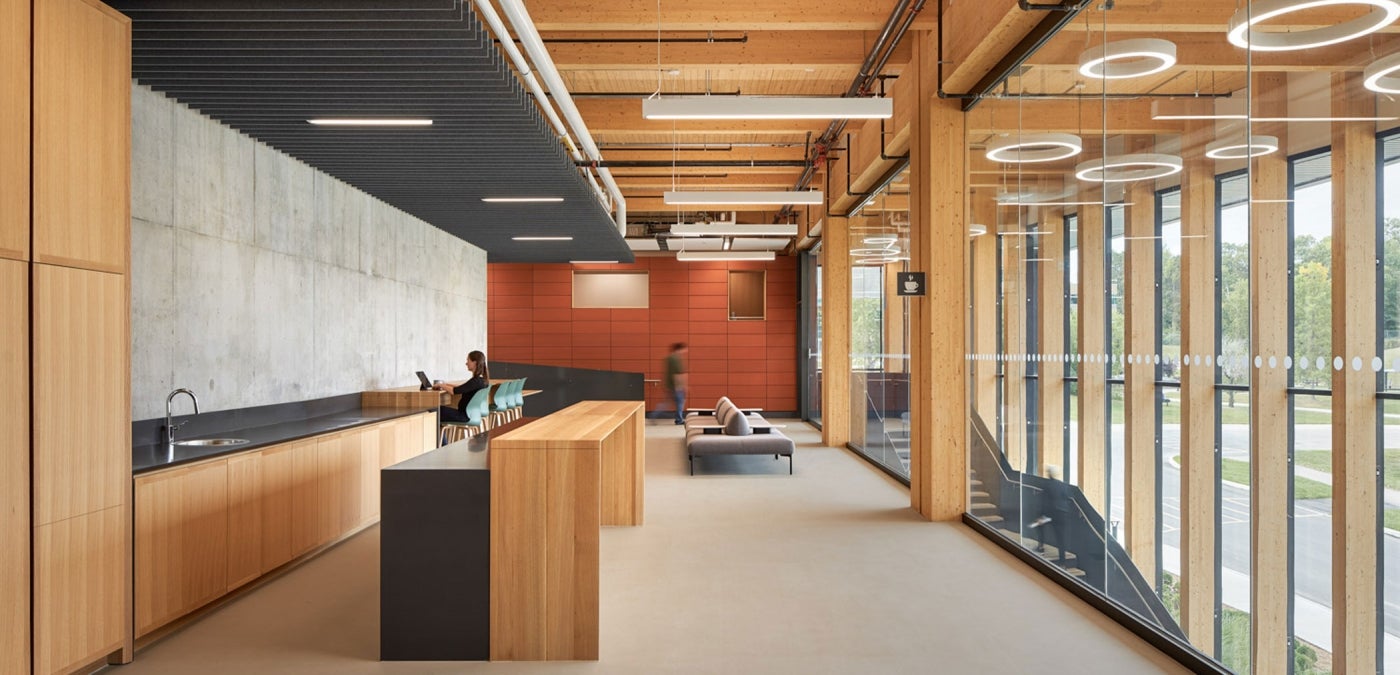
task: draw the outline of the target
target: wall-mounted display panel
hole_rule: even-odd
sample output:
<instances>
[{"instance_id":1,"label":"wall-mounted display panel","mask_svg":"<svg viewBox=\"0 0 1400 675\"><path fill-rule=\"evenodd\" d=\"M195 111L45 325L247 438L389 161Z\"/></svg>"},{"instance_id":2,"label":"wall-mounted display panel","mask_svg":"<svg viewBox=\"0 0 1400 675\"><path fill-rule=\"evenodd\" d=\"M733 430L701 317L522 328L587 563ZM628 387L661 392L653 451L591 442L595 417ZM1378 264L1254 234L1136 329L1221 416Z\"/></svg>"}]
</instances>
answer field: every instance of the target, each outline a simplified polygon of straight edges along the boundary
<instances>
[{"instance_id":1,"label":"wall-mounted display panel","mask_svg":"<svg viewBox=\"0 0 1400 675\"><path fill-rule=\"evenodd\" d=\"M644 271L590 271L574 270L573 275L573 308L649 308L649 274Z\"/></svg>"}]
</instances>

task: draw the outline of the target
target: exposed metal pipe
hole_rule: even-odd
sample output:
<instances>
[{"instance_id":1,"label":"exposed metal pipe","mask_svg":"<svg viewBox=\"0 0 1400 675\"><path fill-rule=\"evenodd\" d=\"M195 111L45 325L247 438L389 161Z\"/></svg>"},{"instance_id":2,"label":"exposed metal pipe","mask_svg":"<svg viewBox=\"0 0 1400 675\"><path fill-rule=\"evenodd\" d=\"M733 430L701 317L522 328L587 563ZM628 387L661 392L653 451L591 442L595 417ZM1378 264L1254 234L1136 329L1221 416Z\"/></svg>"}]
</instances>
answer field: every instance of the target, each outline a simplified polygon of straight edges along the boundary
<instances>
[{"instance_id":1,"label":"exposed metal pipe","mask_svg":"<svg viewBox=\"0 0 1400 675\"><path fill-rule=\"evenodd\" d=\"M806 160L644 160L604 161L583 161L579 166L596 166L601 169L610 168L638 168L691 167L800 167L809 165Z\"/></svg>"},{"instance_id":2,"label":"exposed metal pipe","mask_svg":"<svg viewBox=\"0 0 1400 675\"><path fill-rule=\"evenodd\" d=\"M636 43L655 44L659 42L668 44L673 43L748 43L748 34L739 37L717 38L712 36L704 37L686 38L682 37L658 38L649 37L645 38L548 38L542 40L546 43L574 43L591 44Z\"/></svg>"},{"instance_id":3,"label":"exposed metal pipe","mask_svg":"<svg viewBox=\"0 0 1400 675\"><path fill-rule=\"evenodd\" d=\"M595 164L598 175L612 196L616 222L621 236L626 237L626 202L619 187L608 170L601 165L601 153L568 92L541 38L521 0L499 0L503 11L514 28L521 43L537 68L556 104L576 136L587 159L599 164ZM489 6L489 0L474 0L478 6ZM542 104L547 105L545 98L539 98Z\"/></svg>"},{"instance_id":4,"label":"exposed metal pipe","mask_svg":"<svg viewBox=\"0 0 1400 675\"><path fill-rule=\"evenodd\" d=\"M848 97L869 92L871 83L875 81L902 39L927 1L919 0L911 9L909 0L900 0L886 22L879 37L868 53L858 73L846 93ZM794 189L801 190L808 188L815 173L817 164L824 159L831 146L844 130L848 120L834 120L816 141L806 169L799 178ZM793 209L789 204L778 215L783 217L792 215ZM940 0L940 13L943 4Z\"/></svg>"}]
</instances>

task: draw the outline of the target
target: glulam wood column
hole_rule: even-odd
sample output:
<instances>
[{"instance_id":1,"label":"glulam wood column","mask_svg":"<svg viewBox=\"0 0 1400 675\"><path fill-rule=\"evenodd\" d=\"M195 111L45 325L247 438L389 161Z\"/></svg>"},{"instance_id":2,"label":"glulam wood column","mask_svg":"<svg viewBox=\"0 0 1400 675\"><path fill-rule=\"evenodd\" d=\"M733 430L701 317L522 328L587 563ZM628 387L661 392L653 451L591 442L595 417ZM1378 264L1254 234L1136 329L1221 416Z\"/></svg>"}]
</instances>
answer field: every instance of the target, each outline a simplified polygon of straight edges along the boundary
<instances>
[{"instance_id":1,"label":"glulam wood column","mask_svg":"<svg viewBox=\"0 0 1400 675\"><path fill-rule=\"evenodd\" d=\"M1136 181L1129 190L1124 243L1125 352L1124 356L1125 462L1125 542L1130 558L1149 583L1155 585L1158 555L1158 490L1160 462L1156 445L1157 417L1155 380L1157 368L1153 363L1158 333L1156 298L1156 197L1153 181ZM1148 144L1137 151L1150 153L1153 147Z\"/></svg>"},{"instance_id":2,"label":"glulam wood column","mask_svg":"<svg viewBox=\"0 0 1400 675\"><path fill-rule=\"evenodd\" d=\"M1102 360L1107 351L1106 338L1106 289L1104 208L1100 206L1084 206L1079 213L1078 248L1078 342L1081 358L1078 369L1078 484L1091 505L1101 514L1108 514L1107 491L1107 412L1106 365ZM1097 197L1088 197L1084 201L1095 201ZM1089 194L1101 195L1100 189Z\"/></svg>"},{"instance_id":3,"label":"glulam wood column","mask_svg":"<svg viewBox=\"0 0 1400 675\"><path fill-rule=\"evenodd\" d=\"M1377 341L1376 208L1376 125L1371 122L1341 122L1332 124L1332 346L1348 364L1332 374L1332 473L1333 479L1332 522L1333 672L1377 672L1378 573L1379 557L1376 404L1377 375L1368 362L1379 354ZM1331 100L1333 116L1360 117L1376 115L1375 95L1364 88L1358 73L1332 74ZM1360 358L1360 369L1352 360Z\"/></svg>"},{"instance_id":4,"label":"glulam wood column","mask_svg":"<svg viewBox=\"0 0 1400 675\"><path fill-rule=\"evenodd\" d=\"M1218 573L1216 558L1218 459L1215 444L1216 396L1215 392L1216 366L1203 363L1180 368L1181 394L1181 544L1180 613L1182 626L1192 643L1207 654L1214 654L1216 629L1215 614ZM1215 161L1205 156L1205 145L1214 139L1213 121L1187 121L1183 133L1183 169L1181 181L1181 356L1212 354L1216 351L1215 290L1216 260Z\"/></svg>"},{"instance_id":5,"label":"glulam wood column","mask_svg":"<svg viewBox=\"0 0 1400 675\"><path fill-rule=\"evenodd\" d=\"M1288 378L1281 361L1288 352L1290 322L1286 301L1289 292L1288 275L1288 163L1284 152L1252 158L1250 220L1250 293L1251 317L1250 392L1251 552L1252 556L1251 585L1252 668L1259 673L1286 673L1291 656L1288 646L1289 513ZM1288 111L1286 76L1281 73L1256 74L1253 87L1254 117L1287 117ZM1286 147L1286 125L1277 123L1255 124L1252 132L1278 136L1282 147Z\"/></svg>"},{"instance_id":6,"label":"glulam wood column","mask_svg":"<svg viewBox=\"0 0 1400 675\"><path fill-rule=\"evenodd\" d=\"M851 340L851 274L849 248L849 220L844 218L831 217L826 219L823 229L822 255L823 259L822 284L822 431L823 445L831 447L845 447L850 440L851 376L850 358Z\"/></svg>"},{"instance_id":7,"label":"glulam wood column","mask_svg":"<svg viewBox=\"0 0 1400 675\"><path fill-rule=\"evenodd\" d=\"M1037 312L1039 341L1036 351L1043 356L1038 364L1040 437L1037 472L1045 476L1046 465L1052 464L1060 467L1062 480L1067 476L1068 467L1064 466L1065 417L1063 376L1065 367L1061 356L1067 351L1064 343L1066 310L1064 275L1067 264L1064 254L1065 229L1064 216L1062 209L1042 207L1040 217L1042 234L1039 238L1037 257L1043 260L1034 264L1033 270L1038 276Z\"/></svg>"},{"instance_id":8,"label":"glulam wood column","mask_svg":"<svg viewBox=\"0 0 1400 675\"><path fill-rule=\"evenodd\" d=\"M916 112L911 123L910 176L911 202L911 269L926 272L927 295L910 299L911 506L929 520L954 520L965 511L967 488L968 383L967 374L967 249L966 136L963 114L957 100L936 97L936 42L931 32L916 32L910 69L919 85Z\"/></svg>"}]
</instances>

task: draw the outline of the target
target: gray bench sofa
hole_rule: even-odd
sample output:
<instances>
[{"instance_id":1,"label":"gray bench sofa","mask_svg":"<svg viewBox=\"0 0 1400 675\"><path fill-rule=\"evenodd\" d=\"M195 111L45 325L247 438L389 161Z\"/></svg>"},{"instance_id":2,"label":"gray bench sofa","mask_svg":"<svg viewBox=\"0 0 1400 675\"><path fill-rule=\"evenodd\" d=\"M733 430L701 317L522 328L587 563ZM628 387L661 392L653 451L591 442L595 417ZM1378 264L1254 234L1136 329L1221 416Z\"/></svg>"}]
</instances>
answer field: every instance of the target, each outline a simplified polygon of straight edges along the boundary
<instances>
[{"instance_id":1,"label":"gray bench sofa","mask_svg":"<svg viewBox=\"0 0 1400 675\"><path fill-rule=\"evenodd\" d=\"M794 442L761 416L756 409L741 409L726 397L722 397L714 409L689 409L685 421L686 444L691 475L694 475L694 461L697 456L724 455L759 455L772 454L776 458L786 456L789 460L789 474L793 474L793 460Z\"/></svg>"}]
</instances>

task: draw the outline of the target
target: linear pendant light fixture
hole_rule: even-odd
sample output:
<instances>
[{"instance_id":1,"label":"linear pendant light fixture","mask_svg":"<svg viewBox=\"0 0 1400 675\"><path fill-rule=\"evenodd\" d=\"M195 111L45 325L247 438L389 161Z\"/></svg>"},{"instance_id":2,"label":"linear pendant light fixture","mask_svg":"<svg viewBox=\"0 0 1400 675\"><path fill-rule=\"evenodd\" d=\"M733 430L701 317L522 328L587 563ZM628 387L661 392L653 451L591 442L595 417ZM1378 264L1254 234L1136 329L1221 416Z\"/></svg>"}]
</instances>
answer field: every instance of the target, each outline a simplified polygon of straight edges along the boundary
<instances>
[{"instance_id":1,"label":"linear pendant light fixture","mask_svg":"<svg viewBox=\"0 0 1400 675\"><path fill-rule=\"evenodd\" d=\"M667 191L663 193L663 203L670 205L703 205L726 204L759 205L786 205L790 204L811 205L819 205L823 203L823 192L816 190L808 191Z\"/></svg>"},{"instance_id":2,"label":"linear pendant light fixture","mask_svg":"<svg viewBox=\"0 0 1400 675\"><path fill-rule=\"evenodd\" d=\"M1400 0L1252 0L1248 5L1237 10L1230 20L1227 35L1228 41L1235 46L1256 51L1289 51L1310 49L1340 43L1379 31L1400 18ZM1359 17L1328 26L1289 32L1264 31L1259 29L1261 24L1287 15L1321 8L1370 6L1372 10Z\"/></svg>"},{"instance_id":3,"label":"linear pendant light fixture","mask_svg":"<svg viewBox=\"0 0 1400 675\"><path fill-rule=\"evenodd\" d=\"M670 233L676 236L692 236L697 237L706 236L771 237L793 237L798 235L798 226L794 224L744 224L722 223L679 223L671 226Z\"/></svg>"},{"instance_id":4,"label":"linear pendant light fixture","mask_svg":"<svg viewBox=\"0 0 1400 675\"><path fill-rule=\"evenodd\" d=\"M720 96L665 98L656 97L643 99L643 117L652 120L713 120L796 119L890 119L893 114L893 100L888 98L793 97Z\"/></svg>"},{"instance_id":5,"label":"linear pendant light fixture","mask_svg":"<svg viewBox=\"0 0 1400 675\"><path fill-rule=\"evenodd\" d=\"M738 260L759 261L771 261L775 259L775 253L771 251L682 251L677 252L676 259L680 261L713 261L717 260L732 261Z\"/></svg>"}]
</instances>

